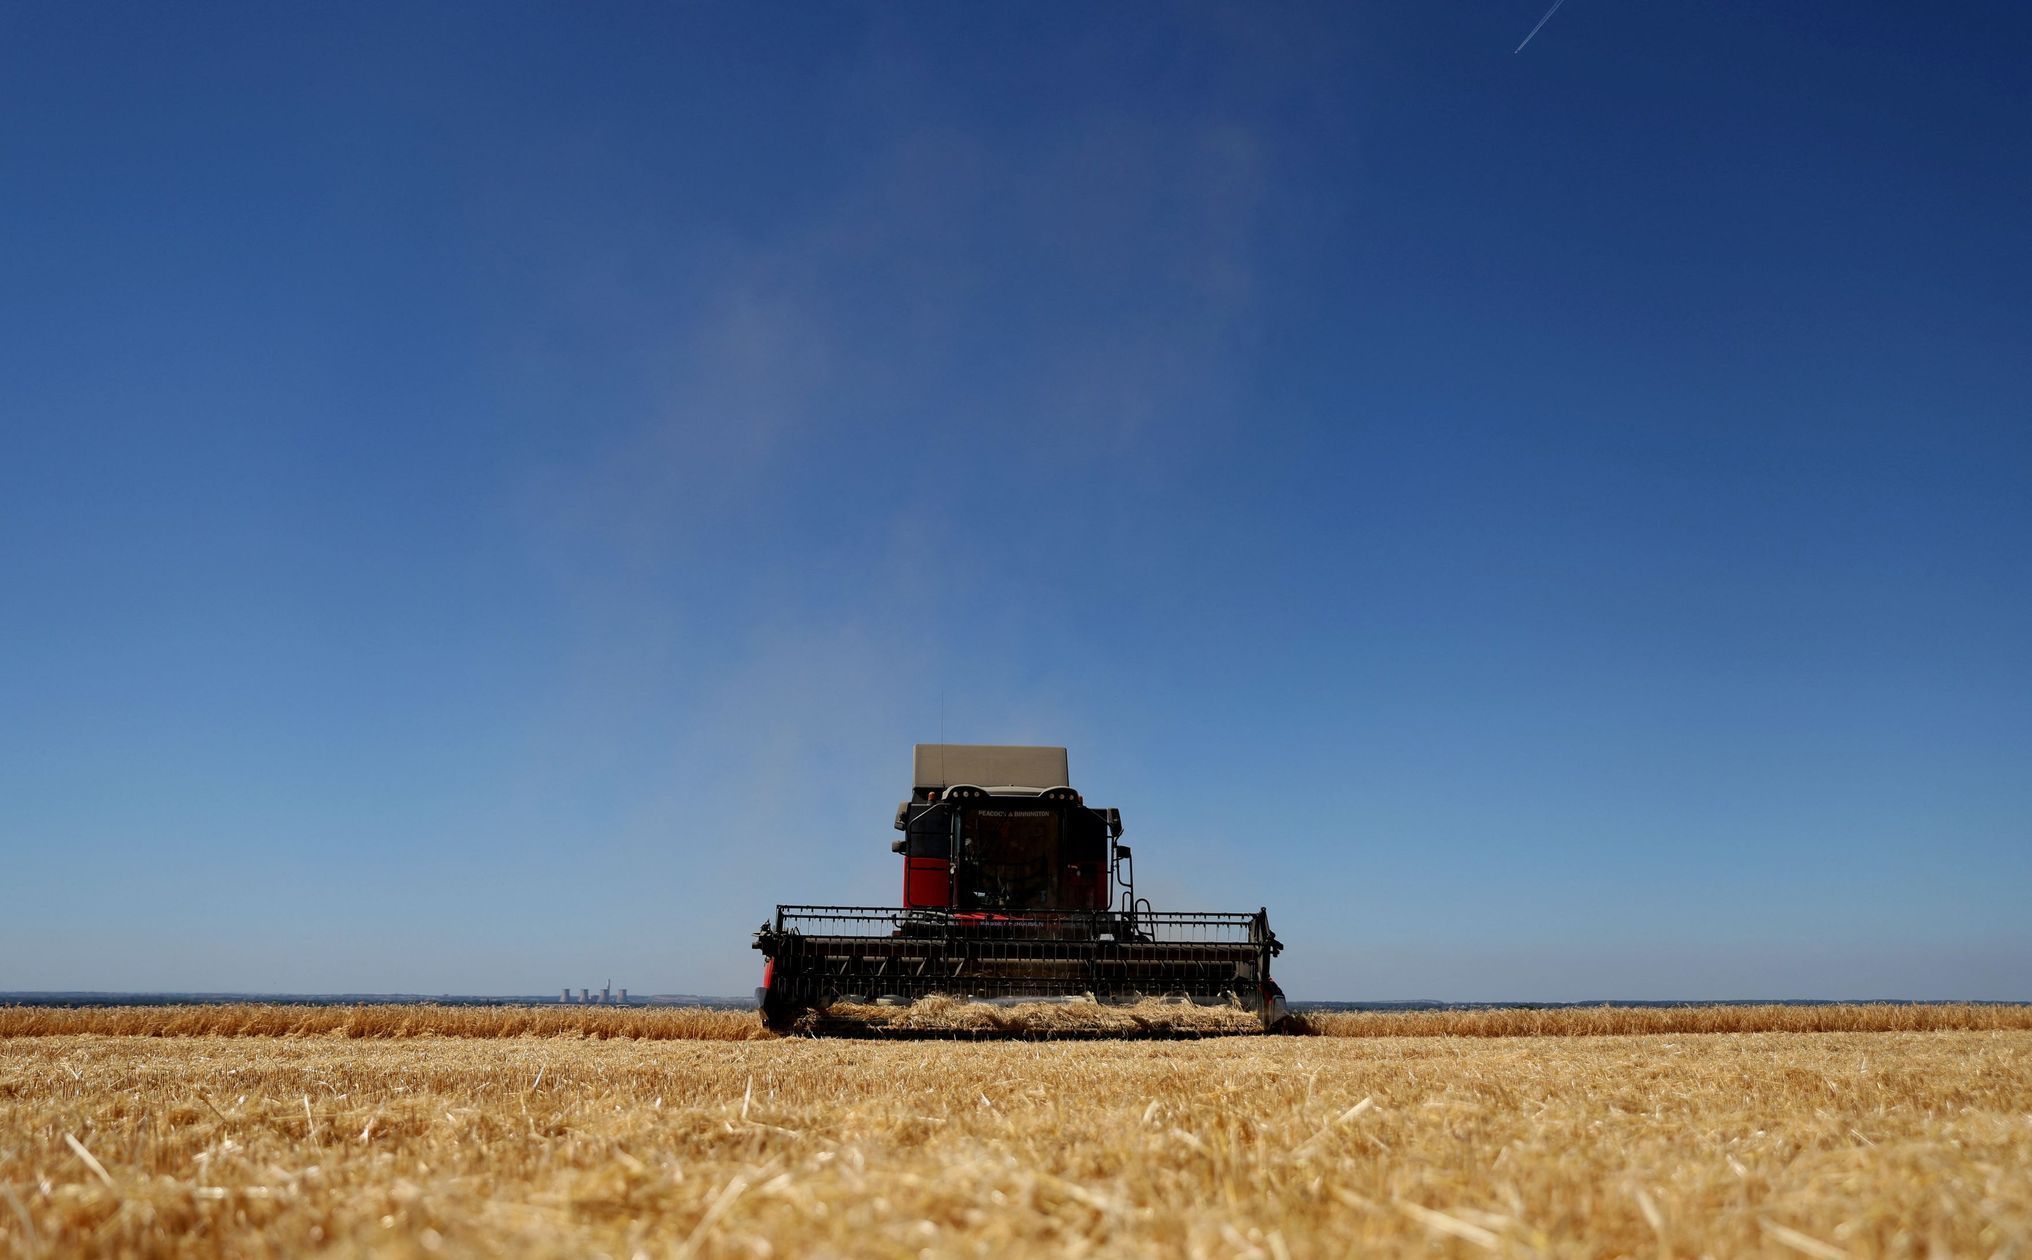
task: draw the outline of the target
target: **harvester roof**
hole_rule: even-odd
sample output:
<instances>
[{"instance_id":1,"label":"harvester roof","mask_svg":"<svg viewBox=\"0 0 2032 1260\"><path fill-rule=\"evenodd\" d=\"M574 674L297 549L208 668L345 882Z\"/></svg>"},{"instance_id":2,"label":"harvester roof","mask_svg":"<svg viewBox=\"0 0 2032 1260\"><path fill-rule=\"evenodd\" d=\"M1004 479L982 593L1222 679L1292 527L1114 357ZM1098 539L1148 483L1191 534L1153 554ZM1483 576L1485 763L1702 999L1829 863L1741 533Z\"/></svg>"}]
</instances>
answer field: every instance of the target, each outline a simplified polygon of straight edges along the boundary
<instances>
[{"instance_id":1,"label":"harvester roof","mask_svg":"<svg viewBox=\"0 0 2032 1260\"><path fill-rule=\"evenodd\" d=\"M942 744L916 744L913 788L920 790L966 784L987 788L1011 787L1038 791L1069 784L1067 750L1061 747Z\"/></svg>"}]
</instances>

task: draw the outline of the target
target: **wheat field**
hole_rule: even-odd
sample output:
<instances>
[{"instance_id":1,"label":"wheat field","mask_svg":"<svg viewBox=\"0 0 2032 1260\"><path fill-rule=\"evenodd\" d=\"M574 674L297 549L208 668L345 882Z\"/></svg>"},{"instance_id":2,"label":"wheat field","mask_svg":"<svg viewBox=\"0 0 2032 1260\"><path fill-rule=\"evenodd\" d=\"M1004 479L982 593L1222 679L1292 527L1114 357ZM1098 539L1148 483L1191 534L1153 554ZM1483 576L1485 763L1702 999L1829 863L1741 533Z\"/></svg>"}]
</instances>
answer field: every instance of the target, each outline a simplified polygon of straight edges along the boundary
<instances>
[{"instance_id":1,"label":"wheat field","mask_svg":"<svg viewBox=\"0 0 2032 1260\"><path fill-rule=\"evenodd\" d=\"M770 1040L752 1011L696 1007L370 1005L334 1006L273 1003L234 1003L122 1007L0 1007L0 1038L61 1035L411 1038L579 1037L660 1040ZM2032 1004L1780 1004L1307 1012L1290 1021L1291 1034L1342 1037L1424 1036L1566 1036L1742 1032L1884 1032L2032 1030ZM1129 1006L1057 1003L996 1007L934 998L907 1008L838 1005L838 1016L904 1032L1107 1032L1256 1033L1258 1020L1238 1009L1145 1002Z\"/></svg>"},{"instance_id":2,"label":"wheat field","mask_svg":"<svg viewBox=\"0 0 2032 1260\"><path fill-rule=\"evenodd\" d=\"M751 1038L752 1014L703 1012L692 1036L670 1034L682 1012L558 1011L516 1033L486 1011L372 1010L331 1022L222 1025L206 1035L155 1035L143 1013L0 1011L0 1250L10 1255L474 1254L656 1256L1334 1256L1355 1255L1903 1256L2032 1254L2032 1049L2022 1008L1959 1008L1987 1026L1927 1031L1600 1031L1591 1036L1421 1035L1214 1038L1188 1041L853 1041ZM57 1016L97 1021L89 1032L51 1025ZM610 1015L655 1032L616 1033Z\"/></svg>"}]
</instances>

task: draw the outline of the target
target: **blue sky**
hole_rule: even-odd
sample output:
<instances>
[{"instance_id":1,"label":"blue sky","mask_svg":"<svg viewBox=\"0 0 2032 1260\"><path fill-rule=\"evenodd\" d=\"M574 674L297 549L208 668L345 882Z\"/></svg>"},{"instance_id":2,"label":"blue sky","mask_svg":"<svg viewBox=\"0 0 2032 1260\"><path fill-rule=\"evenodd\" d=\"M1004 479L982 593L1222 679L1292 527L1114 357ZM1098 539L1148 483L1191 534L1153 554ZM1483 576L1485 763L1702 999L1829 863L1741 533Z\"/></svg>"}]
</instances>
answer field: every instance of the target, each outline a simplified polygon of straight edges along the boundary
<instances>
[{"instance_id":1,"label":"blue sky","mask_svg":"<svg viewBox=\"0 0 2032 1260\"><path fill-rule=\"evenodd\" d=\"M777 901L893 902L889 820L920 740L1064 744L1087 797L1122 808L1148 893L1172 908L1271 908L1294 997L2032 997L2032 303L2022 6L1567 4L1519 56L1540 3L1439 6L0 6L0 988L545 992L566 984L742 994L758 971L747 935Z\"/></svg>"}]
</instances>

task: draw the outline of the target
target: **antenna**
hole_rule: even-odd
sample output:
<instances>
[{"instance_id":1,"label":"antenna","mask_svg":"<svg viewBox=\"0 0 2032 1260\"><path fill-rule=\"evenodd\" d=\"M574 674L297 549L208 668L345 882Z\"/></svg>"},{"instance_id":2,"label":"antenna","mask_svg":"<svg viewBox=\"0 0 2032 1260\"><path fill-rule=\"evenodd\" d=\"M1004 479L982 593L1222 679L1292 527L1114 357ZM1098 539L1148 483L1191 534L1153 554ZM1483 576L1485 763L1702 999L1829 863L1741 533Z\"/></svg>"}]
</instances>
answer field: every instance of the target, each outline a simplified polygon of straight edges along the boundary
<instances>
[{"instance_id":1,"label":"antenna","mask_svg":"<svg viewBox=\"0 0 2032 1260\"><path fill-rule=\"evenodd\" d=\"M942 687L940 694L940 724L939 731L940 753L940 768L941 790L950 786L946 781L945 762L945 693Z\"/></svg>"}]
</instances>

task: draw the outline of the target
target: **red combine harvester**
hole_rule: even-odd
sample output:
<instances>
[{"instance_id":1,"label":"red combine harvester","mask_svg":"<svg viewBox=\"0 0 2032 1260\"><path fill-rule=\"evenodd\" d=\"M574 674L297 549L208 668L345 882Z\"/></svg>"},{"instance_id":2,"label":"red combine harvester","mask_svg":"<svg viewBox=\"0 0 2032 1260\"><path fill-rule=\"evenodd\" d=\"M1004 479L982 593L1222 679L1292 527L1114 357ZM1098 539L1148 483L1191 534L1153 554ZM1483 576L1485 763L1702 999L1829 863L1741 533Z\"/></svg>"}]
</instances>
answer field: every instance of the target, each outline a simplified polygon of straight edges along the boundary
<instances>
[{"instance_id":1,"label":"red combine harvester","mask_svg":"<svg viewBox=\"0 0 2032 1260\"><path fill-rule=\"evenodd\" d=\"M902 907L779 905L754 942L767 959L757 996L764 1024L781 1032L837 1003L905 1004L933 995L998 1002L1089 997L1106 1003L1164 998L1208 1004L1239 1003L1271 1029L1286 1017L1284 994L1270 976L1270 959L1282 950L1262 909L1252 913L1157 912L1135 894L1131 849L1120 843L1121 815L1113 808L1091 808L1068 783L1067 750L1055 747L917 744L913 793L896 811L893 850L904 858ZM825 1019L804 1021L822 1032Z\"/></svg>"}]
</instances>

